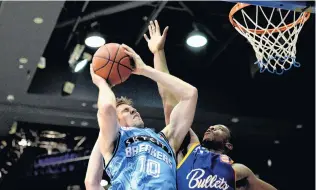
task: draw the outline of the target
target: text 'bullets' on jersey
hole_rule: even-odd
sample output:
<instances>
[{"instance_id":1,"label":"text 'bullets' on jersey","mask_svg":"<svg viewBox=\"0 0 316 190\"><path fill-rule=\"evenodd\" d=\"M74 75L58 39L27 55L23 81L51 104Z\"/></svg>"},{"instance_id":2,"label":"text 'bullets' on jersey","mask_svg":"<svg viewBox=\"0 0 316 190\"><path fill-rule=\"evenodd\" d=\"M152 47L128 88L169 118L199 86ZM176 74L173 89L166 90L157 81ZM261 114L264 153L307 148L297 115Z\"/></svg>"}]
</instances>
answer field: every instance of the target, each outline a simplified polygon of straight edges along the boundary
<instances>
[{"instance_id":1,"label":"text 'bullets' on jersey","mask_svg":"<svg viewBox=\"0 0 316 190\"><path fill-rule=\"evenodd\" d=\"M190 149L185 156L183 160L179 163L177 171L177 181L178 189L183 190L190 190L194 189L203 190L235 190L235 173L232 167L233 162L227 155L214 153L208 150L197 143L192 145Z\"/></svg>"}]
</instances>

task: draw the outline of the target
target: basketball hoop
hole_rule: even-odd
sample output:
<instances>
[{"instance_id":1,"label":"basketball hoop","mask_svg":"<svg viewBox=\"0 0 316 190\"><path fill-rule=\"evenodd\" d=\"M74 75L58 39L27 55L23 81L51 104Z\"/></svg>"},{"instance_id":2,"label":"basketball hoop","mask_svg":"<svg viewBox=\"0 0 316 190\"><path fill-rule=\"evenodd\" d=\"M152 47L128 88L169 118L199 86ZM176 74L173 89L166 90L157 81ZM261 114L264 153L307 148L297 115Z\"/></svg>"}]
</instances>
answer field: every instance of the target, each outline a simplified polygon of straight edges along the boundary
<instances>
[{"instance_id":1,"label":"basketball hoop","mask_svg":"<svg viewBox=\"0 0 316 190\"><path fill-rule=\"evenodd\" d=\"M257 60L255 63L259 66L261 74L264 70L280 75L285 71L290 69L292 66L296 67L300 67L300 63L296 62L296 45L298 38L298 36L304 24L310 18L310 13L306 12L298 13L294 11L275 8L268 8L271 12L269 16L264 10L262 6L256 6L255 17L254 21L246 12L245 9L250 4L241 3L237 3L231 10L229 14L229 19L231 23L238 32L245 37L252 46L255 52ZM244 25L237 21L236 14L239 10L243 16L240 19L244 20ZM278 24L274 24L277 19Z\"/></svg>"}]
</instances>

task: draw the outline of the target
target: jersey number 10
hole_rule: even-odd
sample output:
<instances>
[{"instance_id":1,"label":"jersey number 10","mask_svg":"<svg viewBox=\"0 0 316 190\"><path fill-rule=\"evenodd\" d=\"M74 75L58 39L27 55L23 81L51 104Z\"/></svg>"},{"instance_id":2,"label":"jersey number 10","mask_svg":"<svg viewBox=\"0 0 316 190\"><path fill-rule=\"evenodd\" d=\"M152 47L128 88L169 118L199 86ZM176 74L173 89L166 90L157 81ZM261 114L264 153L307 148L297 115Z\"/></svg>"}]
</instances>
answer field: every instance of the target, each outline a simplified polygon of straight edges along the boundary
<instances>
[{"instance_id":1,"label":"jersey number 10","mask_svg":"<svg viewBox=\"0 0 316 190\"><path fill-rule=\"evenodd\" d=\"M140 157L138 161L139 171L147 173L147 174L152 176L156 178L158 178L160 175L160 163L157 162L151 159L146 159L146 157L142 157L144 156Z\"/></svg>"}]
</instances>

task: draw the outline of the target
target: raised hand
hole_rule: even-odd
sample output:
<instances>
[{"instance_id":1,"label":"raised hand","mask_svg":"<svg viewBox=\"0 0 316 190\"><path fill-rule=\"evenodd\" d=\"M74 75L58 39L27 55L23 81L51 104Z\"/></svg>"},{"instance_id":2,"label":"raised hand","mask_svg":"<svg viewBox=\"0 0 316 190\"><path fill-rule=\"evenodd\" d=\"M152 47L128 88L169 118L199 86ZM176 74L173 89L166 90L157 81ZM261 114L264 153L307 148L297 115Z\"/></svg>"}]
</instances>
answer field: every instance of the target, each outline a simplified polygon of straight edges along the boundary
<instances>
[{"instance_id":1,"label":"raised hand","mask_svg":"<svg viewBox=\"0 0 316 190\"><path fill-rule=\"evenodd\" d=\"M159 51L164 49L164 46L167 34L168 29L168 25L164 30L162 35L161 36L160 29L157 19L153 22L154 21L150 21L150 23L148 27L150 38L145 34L144 33L144 37L148 44L148 46L150 50L153 54Z\"/></svg>"},{"instance_id":2,"label":"raised hand","mask_svg":"<svg viewBox=\"0 0 316 190\"><path fill-rule=\"evenodd\" d=\"M107 84L105 79L96 74L95 73L92 67L92 64L90 64L90 74L93 82L98 88L102 83L106 83Z\"/></svg>"},{"instance_id":3,"label":"raised hand","mask_svg":"<svg viewBox=\"0 0 316 190\"><path fill-rule=\"evenodd\" d=\"M132 73L135 74L140 75L145 67L146 67L146 65L138 54L130 47L124 44L122 44L122 46L125 50L125 53L129 55L133 59L135 63L135 67Z\"/></svg>"}]
</instances>

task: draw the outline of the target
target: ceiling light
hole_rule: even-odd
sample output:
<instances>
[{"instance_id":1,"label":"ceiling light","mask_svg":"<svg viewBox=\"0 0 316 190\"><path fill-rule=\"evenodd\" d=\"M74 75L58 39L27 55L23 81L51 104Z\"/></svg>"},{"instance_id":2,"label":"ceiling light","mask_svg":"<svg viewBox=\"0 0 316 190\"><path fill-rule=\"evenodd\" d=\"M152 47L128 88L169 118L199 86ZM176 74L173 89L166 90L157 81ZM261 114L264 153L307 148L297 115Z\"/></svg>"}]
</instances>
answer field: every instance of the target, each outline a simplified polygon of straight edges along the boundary
<instances>
[{"instance_id":1,"label":"ceiling light","mask_svg":"<svg viewBox=\"0 0 316 190\"><path fill-rule=\"evenodd\" d=\"M280 144L280 141L279 140L275 140L274 143L275 144Z\"/></svg>"},{"instance_id":2,"label":"ceiling light","mask_svg":"<svg viewBox=\"0 0 316 190\"><path fill-rule=\"evenodd\" d=\"M83 102L81 105L83 106L81 107L86 107L87 104Z\"/></svg>"},{"instance_id":3,"label":"ceiling light","mask_svg":"<svg viewBox=\"0 0 316 190\"><path fill-rule=\"evenodd\" d=\"M8 101L10 102L14 101L15 98L14 95L8 95L7 98Z\"/></svg>"},{"instance_id":4,"label":"ceiling light","mask_svg":"<svg viewBox=\"0 0 316 190\"><path fill-rule=\"evenodd\" d=\"M298 129L300 129L304 126L300 124L299 124L295 127Z\"/></svg>"},{"instance_id":5,"label":"ceiling light","mask_svg":"<svg viewBox=\"0 0 316 190\"><path fill-rule=\"evenodd\" d=\"M189 45L191 47L198 48L202 47L206 45L208 41L205 35L202 33L196 30L192 32L191 32L188 37L186 41L187 45Z\"/></svg>"},{"instance_id":6,"label":"ceiling light","mask_svg":"<svg viewBox=\"0 0 316 190\"><path fill-rule=\"evenodd\" d=\"M73 125L75 124L75 121L73 121L69 122Z\"/></svg>"},{"instance_id":7,"label":"ceiling light","mask_svg":"<svg viewBox=\"0 0 316 190\"><path fill-rule=\"evenodd\" d=\"M72 93L75 87L75 84L71 82L67 81L64 83L63 89L63 93L69 94L73 94Z\"/></svg>"},{"instance_id":8,"label":"ceiling light","mask_svg":"<svg viewBox=\"0 0 316 190\"><path fill-rule=\"evenodd\" d=\"M21 146L26 146L27 144L27 143L26 139L20 139L22 140L17 143Z\"/></svg>"},{"instance_id":9,"label":"ceiling light","mask_svg":"<svg viewBox=\"0 0 316 190\"><path fill-rule=\"evenodd\" d=\"M4 147L8 145L7 144L6 141L2 140L1 143Z\"/></svg>"},{"instance_id":10,"label":"ceiling light","mask_svg":"<svg viewBox=\"0 0 316 190\"><path fill-rule=\"evenodd\" d=\"M268 159L267 162L267 164L270 168L272 165L272 160Z\"/></svg>"},{"instance_id":11,"label":"ceiling light","mask_svg":"<svg viewBox=\"0 0 316 190\"><path fill-rule=\"evenodd\" d=\"M7 172L4 168L1 168L1 172L4 174L8 174L8 170Z\"/></svg>"},{"instance_id":12,"label":"ceiling light","mask_svg":"<svg viewBox=\"0 0 316 190\"><path fill-rule=\"evenodd\" d=\"M63 138L67 136L66 135L65 133L61 133L56 131L44 130L46 131L42 131L40 135L42 137L55 139L59 138Z\"/></svg>"},{"instance_id":13,"label":"ceiling light","mask_svg":"<svg viewBox=\"0 0 316 190\"><path fill-rule=\"evenodd\" d=\"M97 34L91 34L93 35L89 35L85 40L85 44L90 47L95 48L101 47L101 46L105 44L105 40L101 35Z\"/></svg>"},{"instance_id":14,"label":"ceiling light","mask_svg":"<svg viewBox=\"0 0 316 190\"><path fill-rule=\"evenodd\" d=\"M46 58L45 57L41 57L37 65L38 68L42 69L46 68Z\"/></svg>"},{"instance_id":15,"label":"ceiling light","mask_svg":"<svg viewBox=\"0 0 316 190\"><path fill-rule=\"evenodd\" d=\"M24 57L21 57L19 60L20 63L25 64L28 62L28 59Z\"/></svg>"},{"instance_id":16,"label":"ceiling light","mask_svg":"<svg viewBox=\"0 0 316 190\"><path fill-rule=\"evenodd\" d=\"M43 22L43 18L39 17L35 17L33 20L34 23L38 24L42 24Z\"/></svg>"},{"instance_id":17,"label":"ceiling light","mask_svg":"<svg viewBox=\"0 0 316 190\"><path fill-rule=\"evenodd\" d=\"M85 48L85 45L77 44L76 45L68 61L70 68L72 72L78 72L82 70L92 58L92 55L86 52L83 52Z\"/></svg>"},{"instance_id":18,"label":"ceiling light","mask_svg":"<svg viewBox=\"0 0 316 190\"><path fill-rule=\"evenodd\" d=\"M88 60L85 59L77 63L75 67L74 72L79 72L81 70L87 65L88 61Z\"/></svg>"},{"instance_id":19,"label":"ceiling light","mask_svg":"<svg viewBox=\"0 0 316 190\"><path fill-rule=\"evenodd\" d=\"M83 126L88 126L88 122L84 121L82 121L81 124Z\"/></svg>"},{"instance_id":20,"label":"ceiling light","mask_svg":"<svg viewBox=\"0 0 316 190\"><path fill-rule=\"evenodd\" d=\"M239 121L240 120L236 117L234 117L230 120L234 123L238 123Z\"/></svg>"}]
</instances>

